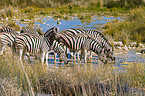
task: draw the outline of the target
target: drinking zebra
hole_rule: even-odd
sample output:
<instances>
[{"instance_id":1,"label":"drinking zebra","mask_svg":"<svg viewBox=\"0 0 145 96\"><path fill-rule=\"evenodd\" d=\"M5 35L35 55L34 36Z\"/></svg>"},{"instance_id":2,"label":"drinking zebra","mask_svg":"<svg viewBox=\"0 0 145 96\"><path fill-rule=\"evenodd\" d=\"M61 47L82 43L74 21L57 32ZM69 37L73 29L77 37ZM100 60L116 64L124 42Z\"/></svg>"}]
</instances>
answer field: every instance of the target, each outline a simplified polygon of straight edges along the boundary
<instances>
[{"instance_id":1,"label":"drinking zebra","mask_svg":"<svg viewBox=\"0 0 145 96\"><path fill-rule=\"evenodd\" d=\"M20 32L23 33L30 33L32 35L36 36L40 36L41 34L37 31L33 29L27 28L22 29ZM61 48L63 50L65 49L61 47L60 44L57 44L59 43L55 41L53 44L54 46L52 49L54 49L56 46ZM54 62L56 62L56 54L58 54L54 52ZM47 57L48 58L50 50L51 51L50 49L48 53L47 51L46 58L46 60L48 60ZM47 56L47 54L48 54L48 55ZM36 57L37 57L37 56L36 55ZM48 61L46 61L46 62L47 62ZM52 51L53 51L53 50L52 50Z\"/></svg>"},{"instance_id":2,"label":"drinking zebra","mask_svg":"<svg viewBox=\"0 0 145 96\"><path fill-rule=\"evenodd\" d=\"M55 43L57 42L53 40L57 40L59 37L59 35L57 35L57 28L54 27L50 29L43 35L45 36L37 36L25 33L25 34L20 35L15 38L15 48L16 52L19 52L20 56L20 60L22 63L22 56L24 52L27 52L35 55L39 53L40 51L41 55L41 59L42 65L43 65L45 53L46 53L51 50L53 49L54 51L55 52L59 54L60 55L60 59L64 61L64 63L68 63L67 60L67 58L65 52L59 47L58 43ZM48 53L46 56L46 61L47 59L48 61ZM47 60L46 63L48 66L47 62Z\"/></svg>"},{"instance_id":3,"label":"drinking zebra","mask_svg":"<svg viewBox=\"0 0 145 96\"><path fill-rule=\"evenodd\" d=\"M115 61L115 57L113 55L113 50L114 52L113 48L106 38L103 36L103 34L98 31L90 30L85 30L74 28L69 28L71 29L67 29L64 33L66 33L76 35L80 33L82 33L87 34L89 37L94 38L102 47L104 45L106 48L108 52L107 57L108 58L109 58L113 61Z\"/></svg>"},{"instance_id":4,"label":"drinking zebra","mask_svg":"<svg viewBox=\"0 0 145 96\"><path fill-rule=\"evenodd\" d=\"M69 48L71 52L72 51L75 52L80 50L84 53L81 53L86 55L86 51L88 50L89 51L91 50L98 55L99 59L105 64L107 63L106 53L107 54L105 50L106 50L105 47L102 46L96 41L92 38L91 38L86 35L76 35L64 33L61 33L59 34L60 36L59 42L61 42ZM86 57L84 60L85 64L86 62Z\"/></svg>"}]
</instances>

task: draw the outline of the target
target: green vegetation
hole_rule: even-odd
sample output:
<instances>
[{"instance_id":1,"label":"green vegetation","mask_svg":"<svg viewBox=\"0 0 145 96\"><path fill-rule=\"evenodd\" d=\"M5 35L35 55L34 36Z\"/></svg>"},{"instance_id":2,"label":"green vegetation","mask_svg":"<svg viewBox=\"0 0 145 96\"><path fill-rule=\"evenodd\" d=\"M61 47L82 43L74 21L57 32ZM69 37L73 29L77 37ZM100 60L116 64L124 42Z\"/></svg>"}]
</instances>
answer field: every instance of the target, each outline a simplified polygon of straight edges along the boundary
<instances>
[{"instance_id":1,"label":"green vegetation","mask_svg":"<svg viewBox=\"0 0 145 96\"><path fill-rule=\"evenodd\" d=\"M109 23L105 24L103 28L104 30L104 34L109 34L111 36L117 41L121 40L125 44L130 41L136 41L137 43L137 44L141 42L145 42L145 38L144 34L145 28L145 9L143 8L138 8L140 9L135 9L131 11L130 12L128 15L126 15L123 21L117 21L119 20L112 22L114 23Z\"/></svg>"},{"instance_id":2,"label":"green vegetation","mask_svg":"<svg viewBox=\"0 0 145 96\"><path fill-rule=\"evenodd\" d=\"M59 69L57 68L53 68L48 71L47 70L46 65L43 66L37 62L33 64L33 65L25 63L24 65L24 69L27 74L28 77L33 89L35 93L43 93L57 95L74 95L81 96L88 95L86 96L99 95L123 95L140 94L140 91L145 91L145 68L145 64L144 63L138 64L140 63L126 62L122 63L122 68L123 66L125 70L119 71L117 67L115 67L111 64L105 65L99 64L98 67L92 67L95 65L89 64L80 66L76 64L77 65L73 67L69 67L63 66L63 67ZM5 55L4 54L5 58L0 58L0 81L2 81L0 84L0 88L2 89L0 95L9 95L26 94L24 95L29 94L28 91L31 93L30 87L28 86L28 82L25 75L23 70L21 70L20 62L19 62L18 58L12 59L10 53ZM129 93L129 90L134 90L135 89L141 90L139 91L131 93ZM123 89L118 89L121 88L127 88L128 92Z\"/></svg>"},{"instance_id":3,"label":"green vegetation","mask_svg":"<svg viewBox=\"0 0 145 96\"><path fill-rule=\"evenodd\" d=\"M31 89L28 83L27 76L32 86L33 91L36 93L44 93L56 95L75 95L82 96L86 95L90 96L95 95L132 95L132 94L136 95L140 94L139 92L133 93L125 92L125 90L119 90L119 88L134 88L145 91L145 64L141 63L125 62L123 66L124 70L120 71L116 66L115 68L112 64L104 65L99 64L98 67L91 67L95 65L90 64L81 66L67 67L63 66L61 69L53 68L47 71L46 65L42 66L40 63L35 63L31 65L26 63L24 64L24 68L28 76L21 70L20 63L17 56L15 59L12 59L11 55L7 54L0 58L0 95L6 96L12 95L12 96L24 94L24 95L31 94ZM103 32L109 39L112 38L116 41L123 41L124 44L126 44L130 41L136 41L138 45L141 42L145 42L145 38L144 34L145 28L145 10L144 6L145 6L144 0L44 0L46 1L38 0L1 0L0 5L1 10L0 11L0 18L3 23L2 26L7 25L11 27L15 30L19 30L20 28L13 19L18 19L22 21L21 23L28 22L29 28L33 28L35 20L33 19L43 16L53 16L55 20L59 18L68 20L69 16L76 16L83 22L90 22L93 18L90 16L97 15L105 15L122 16L124 20L122 21L117 20L110 23L106 23L103 27ZM40 31L41 33L41 29L37 29Z\"/></svg>"}]
</instances>

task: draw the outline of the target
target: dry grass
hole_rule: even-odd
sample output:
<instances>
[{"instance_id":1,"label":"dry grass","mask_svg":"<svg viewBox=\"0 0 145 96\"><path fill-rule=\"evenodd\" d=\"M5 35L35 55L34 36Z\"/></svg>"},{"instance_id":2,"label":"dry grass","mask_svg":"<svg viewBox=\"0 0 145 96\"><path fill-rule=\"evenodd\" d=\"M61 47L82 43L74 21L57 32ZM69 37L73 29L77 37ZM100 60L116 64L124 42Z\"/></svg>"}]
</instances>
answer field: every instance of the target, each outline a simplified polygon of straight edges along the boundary
<instances>
[{"instance_id":1,"label":"dry grass","mask_svg":"<svg viewBox=\"0 0 145 96\"><path fill-rule=\"evenodd\" d=\"M145 91L145 64L141 63L128 63L126 62L128 65L123 66L124 70L120 70L112 64L104 65L103 66L100 62L97 67L93 65L88 63L88 64L80 66L76 64L76 66L72 67L62 66L62 68L50 68L48 72L47 69L45 65L43 67L42 65L38 63L30 64L24 64L24 69L26 73L25 75L24 72L20 67L19 61L16 56L13 63L12 56L7 53L7 54L3 56L5 57L4 58L0 58L0 64L1 62L0 69L0 73L1 81L3 81L3 85L2 82L0 85L2 89L3 87L3 92L1 92L2 95L21 94L30 94L31 92L26 75L27 73L27 76L34 92L38 93L42 93L54 95L60 95L64 96L69 95L74 96L82 96L103 95L121 95L135 95L135 94L139 95L144 94L143 91ZM10 87L6 89L6 87L7 82L8 83Z\"/></svg>"}]
</instances>

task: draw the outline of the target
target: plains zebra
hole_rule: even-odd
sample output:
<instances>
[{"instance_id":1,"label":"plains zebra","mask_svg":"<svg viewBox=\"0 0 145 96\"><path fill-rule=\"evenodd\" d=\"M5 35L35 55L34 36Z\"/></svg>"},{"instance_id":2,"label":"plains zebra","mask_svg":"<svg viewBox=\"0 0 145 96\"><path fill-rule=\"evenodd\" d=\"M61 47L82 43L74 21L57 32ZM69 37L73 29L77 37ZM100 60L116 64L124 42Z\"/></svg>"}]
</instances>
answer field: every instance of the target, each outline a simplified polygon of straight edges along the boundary
<instances>
[{"instance_id":1,"label":"plains zebra","mask_svg":"<svg viewBox=\"0 0 145 96\"><path fill-rule=\"evenodd\" d=\"M19 51L20 55L20 61L23 62L21 61L22 59L23 52L26 52L34 54L34 55L39 53L40 52L42 56L41 59L43 65L45 53L52 49L57 53L59 54L61 59L66 63L68 63L67 60L66 53L65 55L64 50L63 52L61 48L59 48L59 46L53 41L58 39L57 31L58 30L54 27L50 29L43 35L45 36L37 36L29 34L26 33L16 37L15 40L15 50L18 51ZM46 59L48 58L47 56L49 55L46 55ZM46 63L48 66L47 62Z\"/></svg>"},{"instance_id":2,"label":"plains zebra","mask_svg":"<svg viewBox=\"0 0 145 96\"><path fill-rule=\"evenodd\" d=\"M4 28L0 29L0 32L4 32L11 33L18 34L16 31L12 29L8 26L9 27L2 27Z\"/></svg>"},{"instance_id":3,"label":"plains zebra","mask_svg":"<svg viewBox=\"0 0 145 96\"><path fill-rule=\"evenodd\" d=\"M20 32L23 33L28 33L35 36L41 36L43 34L41 34L37 31L33 29L27 28L22 29ZM55 46L53 47L57 46L62 47L56 42L52 44ZM56 53L54 51L54 60L56 63ZM46 55L50 53L48 53L45 55L48 56ZM64 50L63 47L62 50ZM46 57L46 58L47 58L47 57Z\"/></svg>"},{"instance_id":4,"label":"plains zebra","mask_svg":"<svg viewBox=\"0 0 145 96\"><path fill-rule=\"evenodd\" d=\"M25 28L21 30L20 33L28 33L32 35L39 36L42 34L39 34L39 32L33 29L27 28Z\"/></svg>"},{"instance_id":5,"label":"plains zebra","mask_svg":"<svg viewBox=\"0 0 145 96\"><path fill-rule=\"evenodd\" d=\"M103 36L103 34L98 31L90 30L84 30L75 28L72 28L68 29L63 33L67 33L75 35L82 33L86 34L90 37L95 39L102 47L103 44L106 48L106 51L108 51L107 58L111 58L112 61L115 61L115 57L113 55L113 50L114 52L113 48L106 38Z\"/></svg>"},{"instance_id":6,"label":"plains zebra","mask_svg":"<svg viewBox=\"0 0 145 96\"><path fill-rule=\"evenodd\" d=\"M2 55L6 46L12 47L13 46L14 38L18 35L19 35L16 31L8 27L4 27L1 29L0 38L1 47L1 51L0 55Z\"/></svg>"},{"instance_id":7,"label":"plains zebra","mask_svg":"<svg viewBox=\"0 0 145 96\"><path fill-rule=\"evenodd\" d=\"M89 50L87 51L91 50L98 55L99 59L105 64L107 63L107 58L105 57L107 53L104 51L106 50L104 46L103 48L98 42L91 38L85 35L79 35L81 36L69 34L65 33L61 33L59 34L60 36L59 42L61 42L65 45L70 49L70 51L76 52L77 51L82 50L83 53L85 50L85 56L86 54L86 50ZM84 60L86 63L86 58Z\"/></svg>"}]
</instances>

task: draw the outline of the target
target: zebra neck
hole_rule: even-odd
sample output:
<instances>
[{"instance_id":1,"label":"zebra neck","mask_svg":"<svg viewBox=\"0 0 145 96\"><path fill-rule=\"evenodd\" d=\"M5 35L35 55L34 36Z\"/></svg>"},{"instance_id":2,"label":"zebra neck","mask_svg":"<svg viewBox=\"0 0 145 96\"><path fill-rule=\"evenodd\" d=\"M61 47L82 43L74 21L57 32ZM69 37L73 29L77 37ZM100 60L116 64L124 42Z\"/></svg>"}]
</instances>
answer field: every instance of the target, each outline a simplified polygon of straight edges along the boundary
<instances>
[{"instance_id":1,"label":"zebra neck","mask_svg":"<svg viewBox=\"0 0 145 96\"><path fill-rule=\"evenodd\" d=\"M90 50L91 50L97 54L100 54L102 52L102 48L100 44L97 42L93 40L92 40L90 44Z\"/></svg>"}]
</instances>

